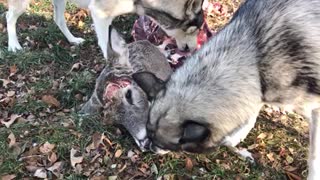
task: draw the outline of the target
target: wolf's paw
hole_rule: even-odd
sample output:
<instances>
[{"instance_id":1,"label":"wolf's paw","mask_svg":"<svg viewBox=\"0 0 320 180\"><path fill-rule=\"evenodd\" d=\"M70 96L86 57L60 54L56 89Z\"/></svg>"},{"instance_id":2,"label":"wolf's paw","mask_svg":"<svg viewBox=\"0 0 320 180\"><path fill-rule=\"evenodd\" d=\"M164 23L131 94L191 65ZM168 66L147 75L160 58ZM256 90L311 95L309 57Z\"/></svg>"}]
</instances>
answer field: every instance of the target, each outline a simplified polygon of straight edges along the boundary
<instances>
[{"instance_id":1,"label":"wolf's paw","mask_svg":"<svg viewBox=\"0 0 320 180\"><path fill-rule=\"evenodd\" d=\"M23 49L19 43L17 42L15 43L9 43L8 47L8 51L15 52L16 52Z\"/></svg>"},{"instance_id":2,"label":"wolf's paw","mask_svg":"<svg viewBox=\"0 0 320 180\"><path fill-rule=\"evenodd\" d=\"M86 39L80 38L74 38L70 40L70 43L77 45L78 45L82 44L85 40Z\"/></svg>"},{"instance_id":3,"label":"wolf's paw","mask_svg":"<svg viewBox=\"0 0 320 180\"><path fill-rule=\"evenodd\" d=\"M240 156L244 158L252 164L256 164L254 157L252 156L252 152L251 154L247 149L240 149L242 150L237 150L237 152Z\"/></svg>"}]
</instances>

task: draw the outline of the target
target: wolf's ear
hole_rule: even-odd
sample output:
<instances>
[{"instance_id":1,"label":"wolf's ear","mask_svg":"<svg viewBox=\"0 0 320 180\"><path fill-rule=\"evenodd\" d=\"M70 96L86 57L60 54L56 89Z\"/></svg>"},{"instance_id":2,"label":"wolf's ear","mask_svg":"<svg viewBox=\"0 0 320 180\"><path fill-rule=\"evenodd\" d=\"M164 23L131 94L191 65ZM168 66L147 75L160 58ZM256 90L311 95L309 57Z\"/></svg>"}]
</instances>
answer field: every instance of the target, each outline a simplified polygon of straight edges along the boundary
<instances>
[{"instance_id":1,"label":"wolf's ear","mask_svg":"<svg viewBox=\"0 0 320 180\"><path fill-rule=\"evenodd\" d=\"M198 12L200 12L202 8L203 0L188 0L187 4L186 13L186 14L190 16L198 14Z\"/></svg>"},{"instance_id":2,"label":"wolf's ear","mask_svg":"<svg viewBox=\"0 0 320 180\"><path fill-rule=\"evenodd\" d=\"M155 97L160 90L165 87L165 82L160 79L150 72L136 72L138 73L134 73L132 76L134 80L147 95L149 101L155 98Z\"/></svg>"},{"instance_id":3,"label":"wolf's ear","mask_svg":"<svg viewBox=\"0 0 320 180\"><path fill-rule=\"evenodd\" d=\"M197 123L193 121L187 121L183 126L183 134L180 140L180 143L184 144L185 143L199 143L206 139L209 136L210 132L210 131L207 126Z\"/></svg>"}]
</instances>

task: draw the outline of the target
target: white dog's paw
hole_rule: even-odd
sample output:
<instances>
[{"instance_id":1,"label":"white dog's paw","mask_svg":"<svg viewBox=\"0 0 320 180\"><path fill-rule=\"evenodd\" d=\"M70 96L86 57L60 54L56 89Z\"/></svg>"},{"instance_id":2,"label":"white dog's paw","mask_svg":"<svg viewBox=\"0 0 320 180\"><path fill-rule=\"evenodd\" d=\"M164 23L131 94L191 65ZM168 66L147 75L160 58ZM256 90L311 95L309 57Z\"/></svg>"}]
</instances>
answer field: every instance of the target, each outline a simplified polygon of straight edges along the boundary
<instances>
[{"instance_id":1,"label":"white dog's paw","mask_svg":"<svg viewBox=\"0 0 320 180\"><path fill-rule=\"evenodd\" d=\"M253 156L252 157L252 153L251 153L246 149L240 149L242 150L237 150L237 153L242 157L249 161L251 164L255 164L255 160Z\"/></svg>"},{"instance_id":2,"label":"white dog's paw","mask_svg":"<svg viewBox=\"0 0 320 180\"><path fill-rule=\"evenodd\" d=\"M69 41L69 42L73 44L78 45L82 44L85 40L86 39L80 38L74 38Z\"/></svg>"},{"instance_id":3,"label":"white dog's paw","mask_svg":"<svg viewBox=\"0 0 320 180\"><path fill-rule=\"evenodd\" d=\"M9 43L8 47L8 51L15 52L23 49L19 43Z\"/></svg>"}]
</instances>

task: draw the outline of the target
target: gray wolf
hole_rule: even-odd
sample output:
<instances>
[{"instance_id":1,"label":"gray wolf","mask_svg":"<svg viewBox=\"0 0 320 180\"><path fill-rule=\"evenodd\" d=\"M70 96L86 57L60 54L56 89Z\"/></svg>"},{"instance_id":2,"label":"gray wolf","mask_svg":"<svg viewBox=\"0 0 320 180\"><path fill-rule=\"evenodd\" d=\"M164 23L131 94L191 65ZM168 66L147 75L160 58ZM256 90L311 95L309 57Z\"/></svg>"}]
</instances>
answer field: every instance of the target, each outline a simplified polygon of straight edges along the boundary
<instances>
[{"instance_id":1,"label":"gray wolf","mask_svg":"<svg viewBox=\"0 0 320 180\"><path fill-rule=\"evenodd\" d=\"M149 72L141 72L133 75L134 79L152 100L147 127L147 132L151 142L151 148L156 152L163 150L183 151L199 153L212 152L216 146L226 146L233 147L243 140L254 126L259 111L263 104L273 104L295 111L309 121L310 129L309 172L308 179L320 179L320 110L320 0L305 1L301 0L247 0L239 9L229 23L215 36L196 53L188 59L184 65L171 75L168 81L162 81Z\"/></svg>"},{"instance_id":2,"label":"gray wolf","mask_svg":"<svg viewBox=\"0 0 320 180\"><path fill-rule=\"evenodd\" d=\"M180 49L188 49L192 50L196 48L196 38L203 21L202 0L181 0L177 1L161 0L79 0L70 0L83 8L89 8L93 21L99 44L105 58L107 58L108 28L114 18L120 15L131 13L136 13L140 15L146 15L151 17L157 21L170 37L171 36L175 38ZM16 29L16 22L20 15L24 13L29 5L30 0L23 0L19 1L13 0L8 0L9 9L6 15L8 35L8 51L14 51L21 50L22 48L18 40ZM69 31L64 18L64 13L66 5L66 0L52 0L54 7L54 20L62 32L70 43L77 44L83 43L84 39L75 36Z\"/></svg>"}]
</instances>

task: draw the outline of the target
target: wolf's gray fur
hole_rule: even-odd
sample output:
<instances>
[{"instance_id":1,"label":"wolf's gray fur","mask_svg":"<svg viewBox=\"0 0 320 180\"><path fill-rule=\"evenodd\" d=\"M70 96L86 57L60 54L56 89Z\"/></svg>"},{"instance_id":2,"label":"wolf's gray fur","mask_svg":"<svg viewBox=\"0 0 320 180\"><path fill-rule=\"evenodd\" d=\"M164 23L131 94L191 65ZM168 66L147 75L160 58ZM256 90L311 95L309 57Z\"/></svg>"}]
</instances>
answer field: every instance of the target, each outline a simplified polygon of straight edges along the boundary
<instances>
[{"instance_id":1,"label":"wolf's gray fur","mask_svg":"<svg viewBox=\"0 0 320 180\"><path fill-rule=\"evenodd\" d=\"M131 76L133 72L149 71L155 73L158 78L165 80L171 75L172 71L165 57L156 46L147 41L139 41L128 44L125 44L123 39L119 36L115 30L112 33L110 44L108 54L110 64L105 67L96 81L95 89L90 99L83 107L80 113L87 114L100 113L103 109L103 113L114 121L114 123L123 125L133 137L141 149L143 149L148 141L146 131L146 124L148 117L149 103L146 95L137 84L133 83L124 89L119 90L115 97L113 102L104 102L103 95L105 92L107 81L110 81L114 78L124 78L132 80Z\"/></svg>"},{"instance_id":2,"label":"wolf's gray fur","mask_svg":"<svg viewBox=\"0 0 320 180\"><path fill-rule=\"evenodd\" d=\"M156 94L150 112L147 126L148 134L152 141L152 149L182 150L192 152L199 152L212 151L214 147L221 145L234 146L244 139L254 124L259 111L263 103L268 103L286 106L291 108L298 113L310 120L310 130L309 179L320 179L320 172L315 168L320 167L320 127L319 122L320 94L320 0L311 0L307 2L303 0L247 0L235 14L231 22L213 38L200 50L190 58L186 62L181 68L176 71L166 83L156 80L151 73L138 73L133 76L137 83L145 86L144 90L156 84L158 88L151 93Z\"/></svg>"}]
</instances>

